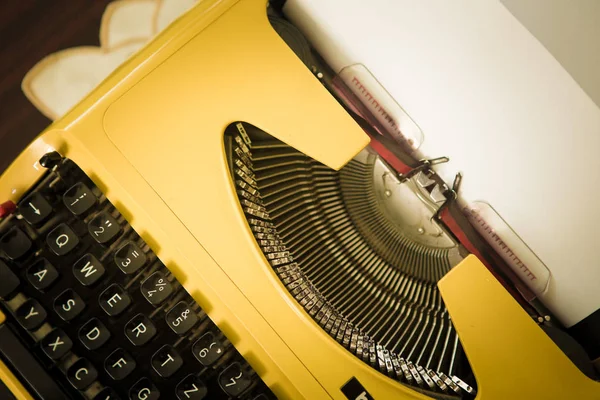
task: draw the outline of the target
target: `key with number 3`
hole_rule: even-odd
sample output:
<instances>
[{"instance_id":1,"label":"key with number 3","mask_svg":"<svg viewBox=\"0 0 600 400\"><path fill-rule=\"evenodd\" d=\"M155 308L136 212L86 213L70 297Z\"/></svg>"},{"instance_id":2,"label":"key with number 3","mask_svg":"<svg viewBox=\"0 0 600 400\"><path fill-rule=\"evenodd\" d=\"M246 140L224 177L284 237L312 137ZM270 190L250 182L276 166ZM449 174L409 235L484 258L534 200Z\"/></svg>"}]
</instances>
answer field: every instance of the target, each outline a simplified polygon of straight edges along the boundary
<instances>
[{"instance_id":1,"label":"key with number 3","mask_svg":"<svg viewBox=\"0 0 600 400\"><path fill-rule=\"evenodd\" d=\"M128 242L123 246L115 253L114 260L117 265L123 273L128 274L132 274L136 272L146 264L147 257L143 251L133 242Z\"/></svg>"}]
</instances>

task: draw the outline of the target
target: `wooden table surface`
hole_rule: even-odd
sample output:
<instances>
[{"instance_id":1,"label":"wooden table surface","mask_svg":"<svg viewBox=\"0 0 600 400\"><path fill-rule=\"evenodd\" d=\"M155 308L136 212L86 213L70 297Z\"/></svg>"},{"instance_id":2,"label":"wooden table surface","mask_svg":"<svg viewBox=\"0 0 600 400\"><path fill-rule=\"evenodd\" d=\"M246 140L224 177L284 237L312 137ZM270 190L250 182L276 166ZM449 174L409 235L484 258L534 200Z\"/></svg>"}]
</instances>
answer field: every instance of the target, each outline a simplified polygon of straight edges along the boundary
<instances>
[{"instance_id":1,"label":"wooden table surface","mask_svg":"<svg viewBox=\"0 0 600 400\"><path fill-rule=\"evenodd\" d=\"M5 170L16 155L50 123L27 99L21 91L21 82L26 73L41 59L58 50L81 45L99 45L98 39L101 16L109 0L0 0L0 173Z\"/></svg>"}]
</instances>

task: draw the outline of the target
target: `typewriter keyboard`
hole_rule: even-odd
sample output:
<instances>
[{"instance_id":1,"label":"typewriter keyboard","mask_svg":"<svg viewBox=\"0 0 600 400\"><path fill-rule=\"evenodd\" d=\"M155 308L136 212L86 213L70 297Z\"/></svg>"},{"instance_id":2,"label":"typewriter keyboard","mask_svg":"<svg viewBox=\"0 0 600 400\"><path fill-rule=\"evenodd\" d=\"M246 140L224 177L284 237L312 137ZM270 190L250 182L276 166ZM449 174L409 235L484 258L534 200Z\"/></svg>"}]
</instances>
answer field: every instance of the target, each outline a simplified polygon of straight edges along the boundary
<instances>
[{"instance_id":1,"label":"typewriter keyboard","mask_svg":"<svg viewBox=\"0 0 600 400\"><path fill-rule=\"evenodd\" d=\"M153 400L158 398L187 400L240 398L251 400L271 399L275 397L230 342L116 209L84 173L70 160L61 158L57 153L49 153L39 162L50 169L19 203L16 212L0 221L0 305L8 320L0 326L0 356L37 397L43 399L78 398L100 400L118 399Z\"/></svg>"}]
</instances>

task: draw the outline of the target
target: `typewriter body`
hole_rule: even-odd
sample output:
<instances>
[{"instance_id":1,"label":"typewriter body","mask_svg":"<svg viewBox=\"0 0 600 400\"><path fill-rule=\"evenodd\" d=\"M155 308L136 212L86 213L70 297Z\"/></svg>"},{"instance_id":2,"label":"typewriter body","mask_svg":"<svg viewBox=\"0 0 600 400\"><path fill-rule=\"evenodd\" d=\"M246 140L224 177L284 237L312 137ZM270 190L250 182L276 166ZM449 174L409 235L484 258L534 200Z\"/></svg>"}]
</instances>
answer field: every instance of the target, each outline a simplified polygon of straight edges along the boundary
<instances>
[{"instance_id":1,"label":"typewriter body","mask_svg":"<svg viewBox=\"0 0 600 400\"><path fill-rule=\"evenodd\" d=\"M335 76L314 53L317 69L310 69L275 29L282 16L268 17L266 0L206 0L197 5L115 72L63 118L49 127L16 159L0 179L0 193L4 206L0 229L2 287L0 314L0 389L16 398L165 399L235 398L252 399L422 399L431 398L534 399L600 399L600 387L580 353L547 332L560 331L550 314L464 217L457 215L456 187L449 187L429 166L406 151L406 144L377 132L344 88L337 92ZM414 232L411 216L402 200L397 213L384 198L399 196L404 184L410 196L430 197L412 208L432 224Z\"/></svg>"}]
</instances>

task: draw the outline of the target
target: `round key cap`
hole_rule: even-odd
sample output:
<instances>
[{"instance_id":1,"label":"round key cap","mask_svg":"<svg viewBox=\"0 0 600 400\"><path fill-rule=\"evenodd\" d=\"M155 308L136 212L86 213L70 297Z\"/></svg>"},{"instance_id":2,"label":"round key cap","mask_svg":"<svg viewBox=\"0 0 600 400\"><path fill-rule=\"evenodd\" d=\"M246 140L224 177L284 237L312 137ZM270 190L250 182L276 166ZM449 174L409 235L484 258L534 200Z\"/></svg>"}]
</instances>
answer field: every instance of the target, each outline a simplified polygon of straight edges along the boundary
<instances>
[{"instance_id":1,"label":"round key cap","mask_svg":"<svg viewBox=\"0 0 600 400\"><path fill-rule=\"evenodd\" d=\"M98 375L97 371L90 361L84 358L81 358L68 368L67 373L67 377L69 381L76 389L81 390L85 389L95 381Z\"/></svg>"},{"instance_id":2,"label":"round key cap","mask_svg":"<svg viewBox=\"0 0 600 400\"><path fill-rule=\"evenodd\" d=\"M90 189L84 184L80 182L68 189L63 196L63 201L68 210L75 216L79 216L84 214L92 208L95 204L97 199Z\"/></svg>"},{"instance_id":3,"label":"round key cap","mask_svg":"<svg viewBox=\"0 0 600 400\"><path fill-rule=\"evenodd\" d=\"M125 326L125 334L132 344L136 346L142 346L152 339L156 334L157 330L153 323L147 317L142 314L138 314L128 322Z\"/></svg>"},{"instance_id":4,"label":"round key cap","mask_svg":"<svg viewBox=\"0 0 600 400\"><path fill-rule=\"evenodd\" d=\"M142 378L133 385L129 392L129 400L155 400L159 399L160 395L158 388L147 378Z\"/></svg>"},{"instance_id":5,"label":"round key cap","mask_svg":"<svg viewBox=\"0 0 600 400\"><path fill-rule=\"evenodd\" d=\"M195 325L198 320L198 316L194 312L185 302L181 301L175 305L172 309L168 311L165 318L167 323L172 330L176 333L180 335L184 335L186 333Z\"/></svg>"},{"instance_id":6,"label":"round key cap","mask_svg":"<svg viewBox=\"0 0 600 400\"><path fill-rule=\"evenodd\" d=\"M200 378L194 375L190 374L179 383L176 388L176 395L179 400L200 400L205 398L207 394L207 389L205 385Z\"/></svg>"},{"instance_id":7,"label":"round key cap","mask_svg":"<svg viewBox=\"0 0 600 400\"><path fill-rule=\"evenodd\" d=\"M41 347L45 354L51 359L56 360L62 357L70 351L72 347L72 342L70 338L60 329L54 329L44 337L41 341Z\"/></svg>"},{"instance_id":8,"label":"round key cap","mask_svg":"<svg viewBox=\"0 0 600 400\"><path fill-rule=\"evenodd\" d=\"M47 260L43 258L34 262L31 266L27 268L26 274L29 281L36 289L40 290L44 290L50 287L56 280L59 276L59 274L55 267Z\"/></svg>"},{"instance_id":9,"label":"round key cap","mask_svg":"<svg viewBox=\"0 0 600 400\"><path fill-rule=\"evenodd\" d=\"M39 193L33 193L22 201L19 205L19 211L25 220L32 225L37 224L45 220L53 211L52 207L46 199Z\"/></svg>"},{"instance_id":10,"label":"round key cap","mask_svg":"<svg viewBox=\"0 0 600 400\"><path fill-rule=\"evenodd\" d=\"M102 244L106 244L114 240L119 234L121 230L120 225L114 217L106 212L102 212L91 220L88 225L88 229L89 233L96 242Z\"/></svg>"},{"instance_id":11,"label":"round key cap","mask_svg":"<svg viewBox=\"0 0 600 400\"><path fill-rule=\"evenodd\" d=\"M16 260L26 255L32 247L32 243L28 236L23 231L16 227L13 227L0 238L0 249L10 260Z\"/></svg>"},{"instance_id":12,"label":"round key cap","mask_svg":"<svg viewBox=\"0 0 600 400\"><path fill-rule=\"evenodd\" d=\"M59 225L50 232L47 237L46 240L48 246L56 255L63 256L75 249L80 242L78 237L70 227L63 223Z\"/></svg>"},{"instance_id":13,"label":"round key cap","mask_svg":"<svg viewBox=\"0 0 600 400\"><path fill-rule=\"evenodd\" d=\"M119 400L121 399L112 388L108 387L106 387L99 392L93 398L93 400Z\"/></svg>"},{"instance_id":14,"label":"round key cap","mask_svg":"<svg viewBox=\"0 0 600 400\"><path fill-rule=\"evenodd\" d=\"M90 286L97 282L105 273L105 269L103 265L91 254L86 254L76 262L73 266L73 274L82 285L86 286Z\"/></svg>"},{"instance_id":15,"label":"round key cap","mask_svg":"<svg viewBox=\"0 0 600 400\"><path fill-rule=\"evenodd\" d=\"M124 379L135 370L136 366L136 362L132 356L127 352L120 348L118 348L108 356L104 363L104 367L106 371L110 376L113 380L118 381Z\"/></svg>"},{"instance_id":16,"label":"round key cap","mask_svg":"<svg viewBox=\"0 0 600 400\"><path fill-rule=\"evenodd\" d=\"M114 260L118 267L126 274L132 274L136 272L145 265L147 258L145 254L136 244L132 242L128 242L123 246L115 253Z\"/></svg>"},{"instance_id":17,"label":"round key cap","mask_svg":"<svg viewBox=\"0 0 600 400\"><path fill-rule=\"evenodd\" d=\"M16 274L0 259L0 275L3 279L0 279L0 299L6 300L14 294L20 283L20 281Z\"/></svg>"},{"instance_id":18,"label":"round key cap","mask_svg":"<svg viewBox=\"0 0 600 400\"><path fill-rule=\"evenodd\" d=\"M206 367L210 366L216 362L224 353L224 347L222 342L211 332L207 332L198 339L194 344L192 350L195 357L200 363Z\"/></svg>"},{"instance_id":19,"label":"round key cap","mask_svg":"<svg viewBox=\"0 0 600 400\"><path fill-rule=\"evenodd\" d=\"M183 364L183 359L173 347L169 345L163 345L152 357L151 362L152 366L157 373L163 378L167 378L174 374Z\"/></svg>"},{"instance_id":20,"label":"round key cap","mask_svg":"<svg viewBox=\"0 0 600 400\"><path fill-rule=\"evenodd\" d=\"M43 323L47 316L45 309L34 299L27 299L16 311L16 316L18 321L24 328L29 330L33 330L37 328Z\"/></svg>"},{"instance_id":21,"label":"round key cap","mask_svg":"<svg viewBox=\"0 0 600 400\"><path fill-rule=\"evenodd\" d=\"M54 304L54 308L57 314L65 321L71 321L81 313L85 308L85 304L81 297L74 291L70 289L67 289L58 296L55 300Z\"/></svg>"},{"instance_id":22,"label":"round key cap","mask_svg":"<svg viewBox=\"0 0 600 400\"><path fill-rule=\"evenodd\" d=\"M155 272L142 282L141 291L145 299L153 305L158 305L168 298L173 293L173 286L160 271Z\"/></svg>"},{"instance_id":23,"label":"round key cap","mask_svg":"<svg viewBox=\"0 0 600 400\"><path fill-rule=\"evenodd\" d=\"M132 300L127 291L117 284L112 284L100 295L99 300L101 308L110 316L116 316L122 313L131 304Z\"/></svg>"},{"instance_id":24,"label":"round key cap","mask_svg":"<svg viewBox=\"0 0 600 400\"><path fill-rule=\"evenodd\" d=\"M100 320L96 318L92 318L92 319L85 323L80 329L78 334L80 342L89 350L95 350L99 348L107 342L111 336L110 332Z\"/></svg>"},{"instance_id":25,"label":"round key cap","mask_svg":"<svg viewBox=\"0 0 600 400\"><path fill-rule=\"evenodd\" d=\"M221 387L228 395L236 397L246 391L251 385L252 381L248 373L242 367L240 363L234 362L219 374L218 380Z\"/></svg>"}]
</instances>

